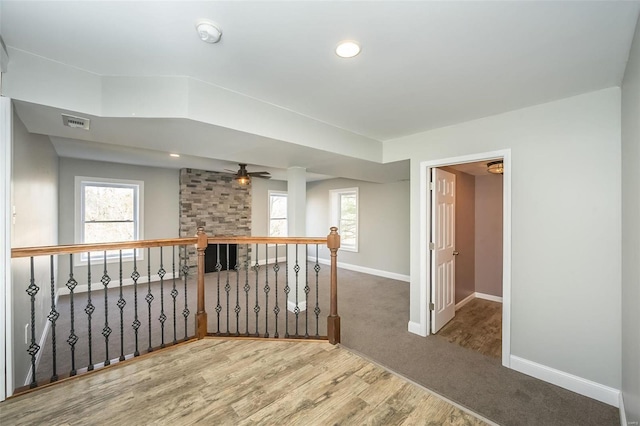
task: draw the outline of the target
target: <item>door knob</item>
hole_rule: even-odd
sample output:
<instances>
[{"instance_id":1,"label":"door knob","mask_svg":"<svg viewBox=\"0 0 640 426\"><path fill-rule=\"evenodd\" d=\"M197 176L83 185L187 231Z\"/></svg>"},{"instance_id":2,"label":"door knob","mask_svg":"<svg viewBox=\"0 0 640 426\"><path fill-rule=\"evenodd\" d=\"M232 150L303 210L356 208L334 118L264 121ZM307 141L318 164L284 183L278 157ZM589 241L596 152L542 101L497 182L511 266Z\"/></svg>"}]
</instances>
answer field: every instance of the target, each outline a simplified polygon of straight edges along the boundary
<instances>
[{"instance_id":1,"label":"door knob","mask_svg":"<svg viewBox=\"0 0 640 426\"><path fill-rule=\"evenodd\" d=\"M459 255L459 252L458 251L454 251L453 254L455 256Z\"/></svg>"}]
</instances>

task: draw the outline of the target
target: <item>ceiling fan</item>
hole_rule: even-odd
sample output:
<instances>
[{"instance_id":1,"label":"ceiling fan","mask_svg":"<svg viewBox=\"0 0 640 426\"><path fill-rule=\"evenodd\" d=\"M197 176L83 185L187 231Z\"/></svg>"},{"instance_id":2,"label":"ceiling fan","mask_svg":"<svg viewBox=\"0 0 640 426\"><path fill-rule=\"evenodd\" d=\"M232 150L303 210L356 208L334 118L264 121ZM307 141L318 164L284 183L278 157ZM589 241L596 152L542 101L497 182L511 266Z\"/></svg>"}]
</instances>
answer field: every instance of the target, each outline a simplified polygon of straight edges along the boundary
<instances>
[{"instance_id":1,"label":"ceiling fan","mask_svg":"<svg viewBox=\"0 0 640 426\"><path fill-rule=\"evenodd\" d=\"M271 179L270 173L266 171L252 172L248 172L246 169L247 164L239 163L239 170L236 172L232 170L224 169L230 172L235 173L234 179L241 185L246 185L250 183L251 177L257 177L265 179Z\"/></svg>"}]
</instances>

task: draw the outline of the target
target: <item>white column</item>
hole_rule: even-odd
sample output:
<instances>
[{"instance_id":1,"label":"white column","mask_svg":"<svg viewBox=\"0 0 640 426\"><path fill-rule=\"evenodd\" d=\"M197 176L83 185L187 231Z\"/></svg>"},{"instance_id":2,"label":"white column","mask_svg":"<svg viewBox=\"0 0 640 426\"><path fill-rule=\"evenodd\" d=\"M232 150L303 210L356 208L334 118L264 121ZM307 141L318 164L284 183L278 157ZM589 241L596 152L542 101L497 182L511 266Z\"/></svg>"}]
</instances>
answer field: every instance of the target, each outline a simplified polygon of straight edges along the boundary
<instances>
[{"instance_id":1,"label":"white column","mask_svg":"<svg viewBox=\"0 0 640 426\"><path fill-rule=\"evenodd\" d=\"M288 235L292 237L302 237L306 236L306 169L301 167L291 167L287 169L288 187L287 213L288 229ZM289 245L288 252L289 278L288 282L290 289L287 307L289 311L294 312L296 306L303 312L306 308L304 288L306 283L306 260L307 254L305 245L298 246L297 255L299 270L297 275L295 271L296 261L296 249L295 245Z\"/></svg>"}]
</instances>

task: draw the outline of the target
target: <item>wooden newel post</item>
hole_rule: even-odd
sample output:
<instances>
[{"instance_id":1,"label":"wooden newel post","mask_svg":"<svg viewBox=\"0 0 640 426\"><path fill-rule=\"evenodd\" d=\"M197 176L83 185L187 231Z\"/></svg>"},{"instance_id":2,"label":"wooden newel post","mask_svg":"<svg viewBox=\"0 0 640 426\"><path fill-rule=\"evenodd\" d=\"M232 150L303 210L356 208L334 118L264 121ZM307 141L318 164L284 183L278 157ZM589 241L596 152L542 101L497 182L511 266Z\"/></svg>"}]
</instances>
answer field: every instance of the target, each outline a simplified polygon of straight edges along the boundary
<instances>
[{"instance_id":1,"label":"wooden newel post","mask_svg":"<svg viewBox=\"0 0 640 426\"><path fill-rule=\"evenodd\" d=\"M338 309L337 305L338 301L337 296L337 253L340 246L340 236L337 227L330 227L330 233L327 237L327 246L330 251L331 263L330 314L327 319L327 329L328 339L331 344L335 344L340 343L340 318L338 314Z\"/></svg>"},{"instance_id":2,"label":"wooden newel post","mask_svg":"<svg viewBox=\"0 0 640 426\"><path fill-rule=\"evenodd\" d=\"M207 334L207 314L205 308L205 276L205 253L208 243L206 234L203 227L198 227L196 236L197 240L196 246L197 250L197 303L196 326L196 335L198 339L204 338Z\"/></svg>"}]
</instances>

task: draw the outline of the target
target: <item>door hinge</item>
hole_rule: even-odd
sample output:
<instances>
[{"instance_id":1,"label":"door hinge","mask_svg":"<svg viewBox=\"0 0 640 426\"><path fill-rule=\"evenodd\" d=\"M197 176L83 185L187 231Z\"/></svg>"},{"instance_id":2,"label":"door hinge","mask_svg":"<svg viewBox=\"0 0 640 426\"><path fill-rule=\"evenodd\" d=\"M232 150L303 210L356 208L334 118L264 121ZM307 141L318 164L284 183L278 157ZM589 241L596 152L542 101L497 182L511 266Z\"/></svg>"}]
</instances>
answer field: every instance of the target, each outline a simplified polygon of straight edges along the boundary
<instances>
[{"instance_id":1,"label":"door hinge","mask_svg":"<svg viewBox=\"0 0 640 426\"><path fill-rule=\"evenodd\" d=\"M434 182L429 182L429 190L434 190Z\"/></svg>"},{"instance_id":2,"label":"door hinge","mask_svg":"<svg viewBox=\"0 0 640 426\"><path fill-rule=\"evenodd\" d=\"M433 311L434 309L435 311L435 307L434 303L429 303L429 310Z\"/></svg>"},{"instance_id":3,"label":"door hinge","mask_svg":"<svg viewBox=\"0 0 640 426\"><path fill-rule=\"evenodd\" d=\"M429 250L435 250L435 243L433 242L429 242Z\"/></svg>"}]
</instances>

